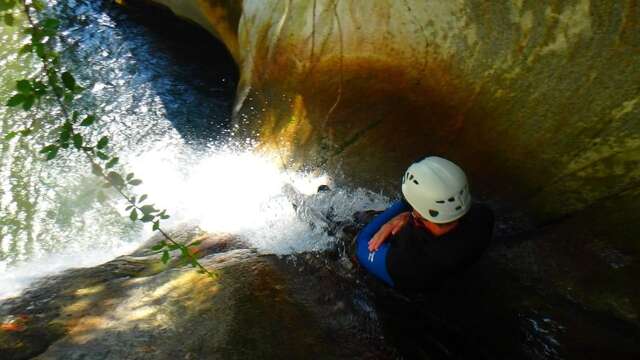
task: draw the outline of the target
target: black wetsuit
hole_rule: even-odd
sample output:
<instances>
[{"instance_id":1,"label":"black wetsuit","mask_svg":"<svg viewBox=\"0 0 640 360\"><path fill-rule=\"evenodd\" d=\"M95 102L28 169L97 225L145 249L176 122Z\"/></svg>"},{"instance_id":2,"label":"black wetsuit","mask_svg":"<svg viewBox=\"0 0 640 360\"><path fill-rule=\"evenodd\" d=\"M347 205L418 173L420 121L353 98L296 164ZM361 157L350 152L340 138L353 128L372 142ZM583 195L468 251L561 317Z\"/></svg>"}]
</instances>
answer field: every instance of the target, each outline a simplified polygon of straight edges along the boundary
<instances>
[{"instance_id":1,"label":"black wetsuit","mask_svg":"<svg viewBox=\"0 0 640 360\"><path fill-rule=\"evenodd\" d=\"M413 218L395 235L389 237L390 246L386 261L387 269L396 287L401 290L419 290L432 289L441 285L447 279L464 271L474 264L488 246L492 236L494 220L492 211L484 205L474 204L466 215L460 219L457 227L442 236L436 237L428 229L418 224Z\"/></svg>"}]
</instances>

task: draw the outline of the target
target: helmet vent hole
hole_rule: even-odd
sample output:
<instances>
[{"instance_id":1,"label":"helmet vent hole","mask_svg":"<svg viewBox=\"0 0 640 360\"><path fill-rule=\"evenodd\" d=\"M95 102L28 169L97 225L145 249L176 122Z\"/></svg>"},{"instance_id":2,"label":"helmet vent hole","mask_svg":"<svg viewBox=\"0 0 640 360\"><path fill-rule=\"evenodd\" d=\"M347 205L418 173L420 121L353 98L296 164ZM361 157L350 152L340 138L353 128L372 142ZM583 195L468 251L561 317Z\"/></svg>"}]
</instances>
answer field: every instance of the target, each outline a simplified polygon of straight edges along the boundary
<instances>
[{"instance_id":1,"label":"helmet vent hole","mask_svg":"<svg viewBox=\"0 0 640 360\"><path fill-rule=\"evenodd\" d=\"M409 176L409 180L413 180L414 178L413 174L410 174Z\"/></svg>"},{"instance_id":2,"label":"helmet vent hole","mask_svg":"<svg viewBox=\"0 0 640 360\"><path fill-rule=\"evenodd\" d=\"M450 202L454 202L455 199L452 197L451 197L447 200Z\"/></svg>"},{"instance_id":3,"label":"helmet vent hole","mask_svg":"<svg viewBox=\"0 0 640 360\"><path fill-rule=\"evenodd\" d=\"M429 212L429 214L433 217L437 217L439 213L438 211L430 209Z\"/></svg>"},{"instance_id":4,"label":"helmet vent hole","mask_svg":"<svg viewBox=\"0 0 640 360\"><path fill-rule=\"evenodd\" d=\"M440 204L444 204L446 202L443 200L438 200L440 201L436 201L436 203Z\"/></svg>"},{"instance_id":5,"label":"helmet vent hole","mask_svg":"<svg viewBox=\"0 0 640 360\"><path fill-rule=\"evenodd\" d=\"M419 185L418 181L414 179L413 182L417 185Z\"/></svg>"},{"instance_id":6,"label":"helmet vent hole","mask_svg":"<svg viewBox=\"0 0 640 360\"><path fill-rule=\"evenodd\" d=\"M454 209L457 211L462 209L462 207L460 206L458 206Z\"/></svg>"}]
</instances>

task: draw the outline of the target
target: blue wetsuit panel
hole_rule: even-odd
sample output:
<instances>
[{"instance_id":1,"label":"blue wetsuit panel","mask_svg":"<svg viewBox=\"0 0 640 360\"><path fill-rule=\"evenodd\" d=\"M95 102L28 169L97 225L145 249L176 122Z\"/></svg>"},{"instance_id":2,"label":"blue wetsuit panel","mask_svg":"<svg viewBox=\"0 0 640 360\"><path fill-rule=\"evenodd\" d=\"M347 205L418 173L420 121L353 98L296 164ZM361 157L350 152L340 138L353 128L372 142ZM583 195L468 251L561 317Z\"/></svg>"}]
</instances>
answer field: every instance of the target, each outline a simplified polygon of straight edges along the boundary
<instances>
[{"instance_id":1,"label":"blue wetsuit panel","mask_svg":"<svg viewBox=\"0 0 640 360\"><path fill-rule=\"evenodd\" d=\"M369 252L368 247L368 242L382 226L394 217L403 212L409 211L408 207L404 201L398 201L394 203L382 213L378 215L368 224L361 230L357 237L356 244L356 256L359 264L376 277L391 286L395 285L388 272L386 264L386 259L390 245L388 241L382 244L376 252Z\"/></svg>"}]
</instances>

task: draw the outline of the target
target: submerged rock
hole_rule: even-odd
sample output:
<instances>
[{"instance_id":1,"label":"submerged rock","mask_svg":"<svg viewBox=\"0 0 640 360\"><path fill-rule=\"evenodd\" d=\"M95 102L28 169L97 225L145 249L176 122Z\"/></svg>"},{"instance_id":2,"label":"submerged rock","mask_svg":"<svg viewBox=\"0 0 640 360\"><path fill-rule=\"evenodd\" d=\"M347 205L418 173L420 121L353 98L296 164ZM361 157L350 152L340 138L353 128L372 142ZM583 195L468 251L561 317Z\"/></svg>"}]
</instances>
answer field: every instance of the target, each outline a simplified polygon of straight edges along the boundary
<instances>
[{"instance_id":1,"label":"submerged rock","mask_svg":"<svg viewBox=\"0 0 640 360\"><path fill-rule=\"evenodd\" d=\"M197 240L204 240L202 254L212 252L199 260L217 276L212 278L177 264L164 267L156 255L147 255L148 247L93 268L69 270L61 274L43 279L20 296L0 303L0 320L17 326L0 330L0 353L3 359L172 359L325 358L392 358L393 351L380 338L381 334L374 314L358 306L355 300L368 301L352 287L345 287L340 277L304 272L289 259L259 255L255 251L244 248L229 236L204 236ZM184 236L190 241L195 241L194 237ZM324 279L320 285L318 275Z\"/></svg>"}]
</instances>

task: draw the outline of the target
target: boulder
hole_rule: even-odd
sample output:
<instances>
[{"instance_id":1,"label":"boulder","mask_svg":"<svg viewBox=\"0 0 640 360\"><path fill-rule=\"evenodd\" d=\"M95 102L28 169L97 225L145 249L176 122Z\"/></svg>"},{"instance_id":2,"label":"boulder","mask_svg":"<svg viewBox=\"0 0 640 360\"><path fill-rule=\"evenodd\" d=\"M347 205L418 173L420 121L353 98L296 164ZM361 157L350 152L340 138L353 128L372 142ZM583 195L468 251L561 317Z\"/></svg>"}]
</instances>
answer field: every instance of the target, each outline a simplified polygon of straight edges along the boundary
<instances>
[{"instance_id":1,"label":"boulder","mask_svg":"<svg viewBox=\"0 0 640 360\"><path fill-rule=\"evenodd\" d=\"M316 271L306 273L290 259L257 254L228 235L177 235L176 239L182 238L188 242L203 241L198 250L201 263L216 276L210 277L175 262L163 265L159 257L146 246L128 256L123 256L95 268L75 269L40 280L20 296L0 302L0 353L3 359L188 359L365 358L376 359L393 358L394 350L382 341L375 313L357 303L369 301L366 295L357 294L357 288L346 286L343 278L329 275L316 266Z\"/></svg>"}]
</instances>

